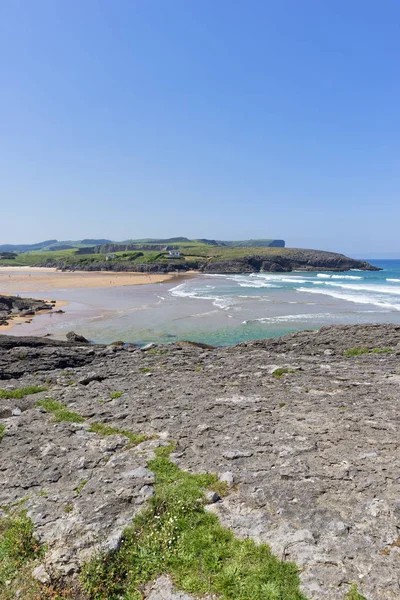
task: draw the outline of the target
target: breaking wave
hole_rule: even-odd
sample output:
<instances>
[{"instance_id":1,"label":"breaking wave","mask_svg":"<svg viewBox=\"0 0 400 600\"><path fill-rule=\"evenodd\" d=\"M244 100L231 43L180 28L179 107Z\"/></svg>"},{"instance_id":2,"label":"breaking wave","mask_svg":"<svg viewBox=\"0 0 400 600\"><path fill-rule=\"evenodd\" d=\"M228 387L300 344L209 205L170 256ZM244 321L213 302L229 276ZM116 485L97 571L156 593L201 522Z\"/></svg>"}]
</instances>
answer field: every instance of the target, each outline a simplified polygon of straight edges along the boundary
<instances>
[{"instance_id":1,"label":"breaking wave","mask_svg":"<svg viewBox=\"0 0 400 600\"><path fill-rule=\"evenodd\" d=\"M227 309L236 303L232 298L228 297L224 298L219 296L206 295L202 293L202 289L192 289L188 288L186 284L184 283L169 290L170 294L176 297L196 299L203 300L211 300L214 306L223 309ZM206 293L210 293L208 289ZM212 285L212 289L214 289Z\"/></svg>"},{"instance_id":2,"label":"breaking wave","mask_svg":"<svg viewBox=\"0 0 400 600\"><path fill-rule=\"evenodd\" d=\"M296 288L296 291L300 292L325 295L351 302L362 304L370 304L384 308L400 311L400 304L397 304L390 302L383 298L364 294L351 294L324 288L306 288L302 287L300 288ZM357 286L355 289L359 289Z\"/></svg>"}]
</instances>

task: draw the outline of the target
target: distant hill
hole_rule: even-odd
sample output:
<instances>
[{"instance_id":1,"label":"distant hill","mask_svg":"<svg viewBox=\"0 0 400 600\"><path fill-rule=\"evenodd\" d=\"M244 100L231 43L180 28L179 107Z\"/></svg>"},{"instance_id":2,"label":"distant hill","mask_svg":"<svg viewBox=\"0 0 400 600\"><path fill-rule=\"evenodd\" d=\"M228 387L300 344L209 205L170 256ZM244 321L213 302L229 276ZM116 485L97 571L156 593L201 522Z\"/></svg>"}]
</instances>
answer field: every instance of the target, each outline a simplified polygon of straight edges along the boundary
<instances>
[{"instance_id":1,"label":"distant hill","mask_svg":"<svg viewBox=\"0 0 400 600\"><path fill-rule=\"evenodd\" d=\"M142 246L151 245L156 245L167 246L172 244L177 245L181 245L199 243L212 246L227 247L285 247L285 241L277 239L265 239L234 241L228 241L204 239L192 240L186 237L174 237L170 238L154 238L134 239L118 242L106 239L96 239L88 238L75 241L69 240L59 241L54 239L41 242L34 244L6 244L0 245L0 252L12 252L51 251L67 249L105 246L110 245L117 246L138 245Z\"/></svg>"},{"instance_id":2,"label":"distant hill","mask_svg":"<svg viewBox=\"0 0 400 600\"><path fill-rule=\"evenodd\" d=\"M39 250L43 251L50 250L57 250L77 248L88 246L112 243L111 240L103 239L87 239L75 241L70 240L64 241L59 241L55 239L51 240L47 240L34 244L18 244L14 245L10 244L6 244L0 245L0 252L27 252Z\"/></svg>"},{"instance_id":3,"label":"distant hill","mask_svg":"<svg viewBox=\"0 0 400 600\"><path fill-rule=\"evenodd\" d=\"M51 247L54 244L58 244L57 240L48 240L34 244L26 244L16 245L6 244L0 245L0 252L26 252L34 250L40 250Z\"/></svg>"}]
</instances>

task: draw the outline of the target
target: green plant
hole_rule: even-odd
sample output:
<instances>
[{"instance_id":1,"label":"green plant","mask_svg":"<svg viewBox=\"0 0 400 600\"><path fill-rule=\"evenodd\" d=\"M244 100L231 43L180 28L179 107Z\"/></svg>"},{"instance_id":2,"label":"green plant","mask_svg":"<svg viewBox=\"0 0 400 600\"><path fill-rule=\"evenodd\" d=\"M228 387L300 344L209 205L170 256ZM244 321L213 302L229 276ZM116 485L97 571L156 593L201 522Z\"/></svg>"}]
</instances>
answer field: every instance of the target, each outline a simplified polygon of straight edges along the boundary
<instances>
[{"instance_id":1,"label":"green plant","mask_svg":"<svg viewBox=\"0 0 400 600\"><path fill-rule=\"evenodd\" d=\"M89 480L87 479L83 479L79 484L74 490L77 495L81 494L80 493L83 489Z\"/></svg>"},{"instance_id":2,"label":"green plant","mask_svg":"<svg viewBox=\"0 0 400 600\"><path fill-rule=\"evenodd\" d=\"M347 349L344 353L345 356L348 357L355 356L359 356L364 354L368 354L370 351L370 349L365 347L361 347L359 348L353 348Z\"/></svg>"},{"instance_id":3,"label":"green plant","mask_svg":"<svg viewBox=\"0 0 400 600\"><path fill-rule=\"evenodd\" d=\"M366 600L366 598L359 593L358 589L356 584L353 584L348 592L345 597L345 600Z\"/></svg>"},{"instance_id":4,"label":"green plant","mask_svg":"<svg viewBox=\"0 0 400 600\"><path fill-rule=\"evenodd\" d=\"M28 387L15 390L8 390L0 389L0 398L11 399L18 399L22 398L27 395L34 394L47 390L47 387L37 386L28 386Z\"/></svg>"},{"instance_id":5,"label":"green plant","mask_svg":"<svg viewBox=\"0 0 400 600\"><path fill-rule=\"evenodd\" d=\"M124 392L119 391L115 391L111 393L110 396L111 399L117 399L121 397L123 393Z\"/></svg>"},{"instance_id":6,"label":"green plant","mask_svg":"<svg viewBox=\"0 0 400 600\"><path fill-rule=\"evenodd\" d=\"M3 597L1 590L5 589L7 581L12 580L18 573L25 563L42 555L44 550L33 536L33 523L27 518L26 513L23 511L11 513L4 517L0 518L0 596Z\"/></svg>"},{"instance_id":7,"label":"green plant","mask_svg":"<svg viewBox=\"0 0 400 600\"><path fill-rule=\"evenodd\" d=\"M36 407L43 407L46 411L54 414L54 422L60 422L64 421L67 422L80 423L84 422L84 418L76 412L68 410L64 405L50 398L46 398L36 404Z\"/></svg>"},{"instance_id":8,"label":"green plant","mask_svg":"<svg viewBox=\"0 0 400 600\"><path fill-rule=\"evenodd\" d=\"M354 348L347 349L344 353L345 357L358 356L365 354L375 353L376 354L385 353L389 352L393 350L393 348L375 348L371 349L366 347L358 347Z\"/></svg>"},{"instance_id":9,"label":"green plant","mask_svg":"<svg viewBox=\"0 0 400 600\"><path fill-rule=\"evenodd\" d=\"M150 438L143 434L135 434L129 431L106 425L96 422L92 423L90 429L87 431L96 433L100 435L106 436L113 435L121 435L127 437L130 441L131 445L136 445Z\"/></svg>"},{"instance_id":10,"label":"green plant","mask_svg":"<svg viewBox=\"0 0 400 600\"><path fill-rule=\"evenodd\" d=\"M143 374L151 372L151 368L147 367L144 367L139 369L140 373L144 373Z\"/></svg>"},{"instance_id":11,"label":"green plant","mask_svg":"<svg viewBox=\"0 0 400 600\"><path fill-rule=\"evenodd\" d=\"M6 425L2 424L0 424L0 443L2 439L3 439L6 428Z\"/></svg>"},{"instance_id":12,"label":"green plant","mask_svg":"<svg viewBox=\"0 0 400 600\"><path fill-rule=\"evenodd\" d=\"M294 369L282 368L277 368L272 372L272 376L278 378L282 377L284 374L293 373L296 371Z\"/></svg>"},{"instance_id":13,"label":"green plant","mask_svg":"<svg viewBox=\"0 0 400 600\"><path fill-rule=\"evenodd\" d=\"M71 504L69 504L65 506L64 511L64 512L68 514L73 511L73 505Z\"/></svg>"},{"instance_id":14,"label":"green plant","mask_svg":"<svg viewBox=\"0 0 400 600\"><path fill-rule=\"evenodd\" d=\"M293 563L283 562L274 556L265 544L258 545L250 539L242 540L235 538L232 532L221 525L216 516L204 510L203 490L210 487L214 489L217 482L215 474L191 474L181 470L169 460L173 446L156 449L156 457L149 462L149 467L156 475L156 492L148 507L125 532L121 548L106 555L100 555L85 565L82 572L82 585L93 600L115 600L122 597L133 600L142 598L140 589L143 584L164 572L171 575L177 587L195 595L214 594L224 600L306 600L299 589L298 570Z\"/></svg>"}]
</instances>

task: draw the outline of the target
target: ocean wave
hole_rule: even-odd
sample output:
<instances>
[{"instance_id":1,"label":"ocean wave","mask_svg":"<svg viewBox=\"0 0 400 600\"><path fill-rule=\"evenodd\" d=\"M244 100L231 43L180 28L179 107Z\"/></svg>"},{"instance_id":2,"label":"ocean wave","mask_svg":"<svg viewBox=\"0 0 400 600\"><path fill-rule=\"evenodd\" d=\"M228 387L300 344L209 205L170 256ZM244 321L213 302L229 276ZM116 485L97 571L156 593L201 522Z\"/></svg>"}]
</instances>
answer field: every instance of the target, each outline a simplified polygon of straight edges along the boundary
<instances>
[{"instance_id":1,"label":"ocean wave","mask_svg":"<svg viewBox=\"0 0 400 600\"><path fill-rule=\"evenodd\" d=\"M400 304L393 304L389 302L384 301L373 296L369 296L362 294L350 294L342 292L336 291L331 290L326 288L321 288L317 289L313 288L296 288L296 291L300 292L326 295L335 298L351 302L362 304L370 304L384 308L389 309L400 311Z\"/></svg>"},{"instance_id":2,"label":"ocean wave","mask_svg":"<svg viewBox=\"0 0 400 600\"><path fill-rule=\"evenodd\" d=\"M386 281L393 282L400 282L400 279L394 278L387 278Z\"/></svg>"},{"instance_id":3,"label":"ocean wave","mask_svg":"<svg viewBox=\"0 0 400 600\"><path fill-rule=\"evenodd\" d=\"M317 320L324 319L328 317L331 318L336 316L330 313L309 313L305 314L286 315L270 317L265 317L247 320L242 322L242 324L247 324L255 322L268 323L276 323L289 322L309 320Z\"/></svg>"},{"instance_id":4,"label":"ocean wave","mask_svg":"<svg viewBox=\"0 0 400 600\"><path fill-rule=\"evenodd\" d=\"M288 277L282 277L280 281L287 283L287 282L292 283L300 283L302 284L307 283L307 280L303 279L299 279Z\"/></svg>"},{"instance_id":5,"label":"ocean wave","mask_svg":"<svg viewBox=\"0 0 400 600\"><path fill-rule=\"evenodd\" d=\"M268 283L268 280L265 280L265 278L257 278L257 274L253 274L249 276L238 275L230 276L226 276L227 279L236 282L240 287L253 288L274 288L281 287L272 283Z\"/></svg>"},{"instance_id":6,"label":"ocean wave","mask_svg":"<svg viewBox=\"0 0 400 600\"><path fill-rule=\"evenodd\" d=\"M213 296L203 295L202 290L196 289L191 289L186 286L188 285L184 283L177 286L169 290L170 294L176 297L196 299L203 300L211 300L214 306L225 310L235 304L235 302L232 298L228 297Z\"/></svg>"},{"instance_id":7,"label":"ocean wave","mask_svg":"<svg viewBox=\"0 0 400 600\"><path fill-rule=\"evenodd\" d=\"M370 284L372 285L364 284L351 284L343 283L325 282L325 284L330 286L339 287L342 289L346 289L350 290L359 291L359 290L382 294L396 295L400 295L400 287L382 285Z\"/></svg>"},{"instance_id":8,"label":"ocean wave","mask_svg":"<svg viewBox=\"0 0 400 600\"><path fill-rule=\"evenodd\" d=\"M259 282L247 283L249 282L238 282L239 287L252 288L280 288L281 286L276 285L267 283Z\"/></svg>"},{"instance_id":9,"label":"ocean wave","mask_svg":"<svg viewBox=\"0 0 400 600\"><path fill-rule=\"evenodd\" d=\"M363 277L359 276L343 275L325 274L319 274L321 273L317 274L317 277L331 279L344 279L359 280L364 279Z\"/></svg>"}]
</instances>

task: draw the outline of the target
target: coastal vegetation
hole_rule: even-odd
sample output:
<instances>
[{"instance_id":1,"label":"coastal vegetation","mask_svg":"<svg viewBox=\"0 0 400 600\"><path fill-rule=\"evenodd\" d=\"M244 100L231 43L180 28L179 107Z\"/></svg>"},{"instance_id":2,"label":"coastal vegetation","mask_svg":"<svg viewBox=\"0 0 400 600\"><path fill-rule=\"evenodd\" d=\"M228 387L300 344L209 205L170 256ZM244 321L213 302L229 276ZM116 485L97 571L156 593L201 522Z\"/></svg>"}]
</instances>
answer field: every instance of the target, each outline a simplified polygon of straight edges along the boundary
<instances>
[{"instance_id":1,"label":"coastal vegetation","mask_svg":"<svg viewBox=\"0 0 400 600\"><path fill-rule=\"evenodd\" d=\"M362 347L358 348L352 348L348 349L343 353L347 357L358 356L371 353L378 354L390 352L394 349L392 348L371 348Z\"/></svg>"},{"instance_id":2,"label":"coastal vegetation","mask_svg":"<svg viewBox=\"0 0 400 600\"><path fill-rule=\"evenodd\" d=\"M63 422L80 423L84 422L84 418L76 412L68 410L64 405L50 398L46 398L45 400L39 401L36 405L36 407L42 407L48 412L53 413L55 422Z\"/></svg>"},{"instance_id":3,"label":"coastal vegetation","mask_svg":"<svg viewBox=\"0 0 400 600\"><path fill-rule=\"evenodd\" d=\"M373 267L362 261L357 261L336 253L312 250L285 248L283 243L274 245L275 240L251 240L239 242L192 241L177 237L176 241L161 240L148 242L138 240L122 244L108 244L59 250L40 249L17 253L14 258L0 258L0 266L26 266L53 267L66 270L92 270L157 272L198 270L206 272L249 272L262 270L269 271L289 271L298 268L308 270L315 268L323 268L342 271L352 268L369 269Z\"/></svg>"},{"instance_id":4,"label":"coastal vegetation","mask_svg":"<svg viewBox=\"0 0 400 600\"><path fill-rule=\"evenodd\" d=\"M12 390L0 389L0 398L7 399L20 399L28 395L39 393L47 390L47 387L39 386L26 386L28 387Z\"/></svg>"},{"instance_id":5,"label":"coastal vegetation","mask_svg":"<svg viewBox=\"0 0 400 600\"><path fill-rule=\"evenodd\" d=\"M123 430L115 427L105 425L101 423L96 422L92 423L88 431L104 436L115 435L121 435L125 437L130 441L130 445L136 445L148 439L148 436L141 434L135 434L127 430Z\"/></svg>"},{"instance_id":6,"label":"coastal vegetation","mask_svg":"<svg viewBox=\"0 0 400 600\"><path fill-rule=\"evenodd\" d=\"M197 595L216 594L222 600L307 600L300 591L298 569L293 563L283 562L273 555L266 544L258 545L251 539L240 540L230 531L221 525L215 515L205 510L204 489L213 489L220 484L214 474L193 474L180 470L169 458L173 445L156 449L156 457L147 465L156 475L155 494L146 510L136 518L131 527L126 530L119 550L95 558L84 566L82 574L82 584L92 600L116 600L120 598L139 600L143 597L141 590L144 584L162 574L170 574L178 589Z\"/></svg>"}]
</instances>

